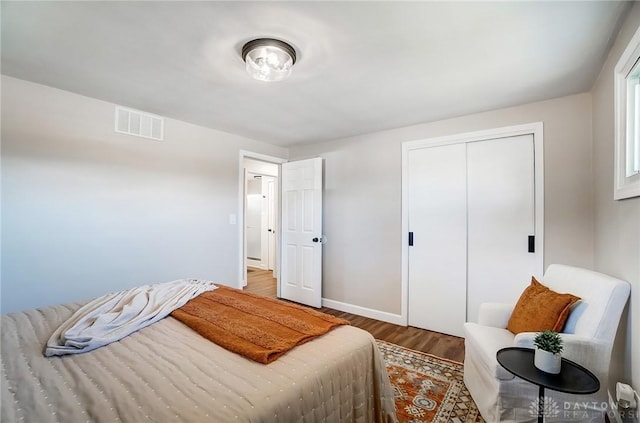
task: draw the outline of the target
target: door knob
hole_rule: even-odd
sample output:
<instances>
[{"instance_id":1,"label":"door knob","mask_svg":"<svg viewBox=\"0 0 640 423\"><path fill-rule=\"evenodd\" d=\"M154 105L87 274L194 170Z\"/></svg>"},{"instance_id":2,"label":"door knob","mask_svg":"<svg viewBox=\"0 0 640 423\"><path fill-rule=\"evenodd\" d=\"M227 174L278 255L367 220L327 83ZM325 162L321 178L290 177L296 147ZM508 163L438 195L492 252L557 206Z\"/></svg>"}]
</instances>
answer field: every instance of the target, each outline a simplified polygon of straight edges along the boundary
<instances>
[{"instance_id":1,"label":"door knob","mask_svg":"<svg viewBox=\"0 0 640 423\"><path fill-rule=\"evenodd\" d=\"M319 242L319 238L315 237L311 240L315 243Z\"/></svg>"}]
</instances>

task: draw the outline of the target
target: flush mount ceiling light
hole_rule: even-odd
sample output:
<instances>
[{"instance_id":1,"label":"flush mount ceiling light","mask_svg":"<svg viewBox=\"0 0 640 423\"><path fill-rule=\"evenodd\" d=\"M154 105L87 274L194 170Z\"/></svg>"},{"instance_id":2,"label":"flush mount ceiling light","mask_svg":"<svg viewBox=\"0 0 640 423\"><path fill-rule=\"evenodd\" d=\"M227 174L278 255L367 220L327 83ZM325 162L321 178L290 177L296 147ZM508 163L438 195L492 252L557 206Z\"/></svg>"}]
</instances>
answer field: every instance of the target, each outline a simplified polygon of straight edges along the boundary
<instances>
[{"instance_id":1,"label":"flush mount ceiling light","mask_svg":"<svg viewBox=\"0 0 640 423\"><path fill-rule=\"evenodd\" d=\"M294 48L287 43L276 39L266 38L261 38L250 41L243 46L242 51L242 57L246 64L246 71L255 79L263 81L279 81L284 79L289 76L291 72L291 68L296 61L296 54Z\"/></svg>"}]
</instances>

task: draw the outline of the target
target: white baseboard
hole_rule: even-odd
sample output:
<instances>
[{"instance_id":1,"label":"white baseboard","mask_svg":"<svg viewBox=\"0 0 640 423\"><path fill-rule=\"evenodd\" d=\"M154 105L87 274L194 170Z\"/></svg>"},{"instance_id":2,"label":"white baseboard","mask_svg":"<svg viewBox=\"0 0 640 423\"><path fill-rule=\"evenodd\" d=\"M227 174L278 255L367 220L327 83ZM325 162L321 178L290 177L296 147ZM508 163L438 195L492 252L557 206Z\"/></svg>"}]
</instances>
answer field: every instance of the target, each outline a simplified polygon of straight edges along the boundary
<instances>
[{"instance_id":1,"label":"white baseboard","mask_svg":"<svg viewBox=\"0 0 640 423\"><path fill-rule=\"evenodd\" d=\"M260 260L256 260L248 258L247 258L246 262L248 267L252 267L264 270L268 270L267 264L264 261Z\"/></svg>"},{"instance_id":2,"label":"white baseboard","mask_svg":"<svg viewBox=\"0 0 640 423\"><path fill-rule=\"evenodd\" d=\"M322 306L349 313L386 322L402 326L406 326L406 322L401 315L386 312L368 308L324 298L322 300Z\"/></svg>"}]
</instances>

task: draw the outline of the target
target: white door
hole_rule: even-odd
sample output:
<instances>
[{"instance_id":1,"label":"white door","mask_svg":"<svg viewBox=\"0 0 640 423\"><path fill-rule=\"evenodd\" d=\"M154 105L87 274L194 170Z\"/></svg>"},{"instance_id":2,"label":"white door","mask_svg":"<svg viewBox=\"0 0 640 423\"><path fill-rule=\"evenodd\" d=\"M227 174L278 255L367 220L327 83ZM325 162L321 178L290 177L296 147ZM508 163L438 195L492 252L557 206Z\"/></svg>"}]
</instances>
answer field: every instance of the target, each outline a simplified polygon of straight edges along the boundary
<instances>
[{"instance_id":1,"label":"white door","mask_svg":"<svg viewBox=\"0 0 640 423\"><path fill-rule=\"evenodd\" d=\"M268 186L269 182L273 180L273 177L262 175L261 195L262 199L261 206L261 232L260 241L261 243L260 268L267 270L269 269L269 247L270 243L269 226L269 197Z\"/></svg>"},{"instance_id":2,"label":"white door","mask_svg":"<svg viewBox=\"0 0 640 423\"><path fill-rule=\"evenodd\" d=\"M411 151L408 158L409 192L409 230L413 237L413 245L409 247L408 321L409 325L458 336L462 336L462 325L465 320L466 304L466 150L464 143L446 146L420 149Z\"/></svg>"},{"instance_id":3,"label":"white door","mask_svg":"<svg viewBox=\"0 0 640 423\"><path fill-rule=\"evenodd\" d=\"M276 196L276 178L268 178L267 182L268 220L268 269L272 271L274 279L276 276L276 233L277 229Z\"/></svg>"},{"instance_id":4,"label":"white door","mask_svg":"<svg viewBox=\"0 0 640 423\"><path fill-rule=\"evenodd\" d=\"M276 198L275 177L251 173L247 173L248 177L246 184L247 188L245 202L246 241L247 263L250 266L272 271L275 279L276 243L276 211L275 204Z\"/></svg>"},{"instance_id":5,"label":"white door","mask_svg":"<svg viewBox=\"0 0 640 423\"><path fill-rule=\"evenodd\" d=\"M315 158L306 160L284 163L281 169L282 187L281 191L282 211L281 269L280 288L280 294L282 298L315 307L321 307L322 255L322 158Z\"/></svg>"},{"instance_id":6,"label":"white door","mask_svg":"<svg viewBox=\"0 0 640 423\"><path fill-rule=\"evenodd\" d=\"M248 178L246 184L245 212L246 248L246 257L250 266L258 267L262 267L263 247L263 203L264 201L262 193L263 189L261 176L250 173L247 173Z\"/></svg>"},{"instance_id":7,"label":"white door","mask_svg":"<svg viewBox=\"0 0 640 423\"><path fill-rule=\"evenodd\" d=\"M537 270L536 252L529 252L529 236L535 236L535 210L534 145L533 134L467 143L468 217L468 289L467 320L476 322L480 303L486 302L500 302L514 304Z\"/></svg>"}]
</instances>

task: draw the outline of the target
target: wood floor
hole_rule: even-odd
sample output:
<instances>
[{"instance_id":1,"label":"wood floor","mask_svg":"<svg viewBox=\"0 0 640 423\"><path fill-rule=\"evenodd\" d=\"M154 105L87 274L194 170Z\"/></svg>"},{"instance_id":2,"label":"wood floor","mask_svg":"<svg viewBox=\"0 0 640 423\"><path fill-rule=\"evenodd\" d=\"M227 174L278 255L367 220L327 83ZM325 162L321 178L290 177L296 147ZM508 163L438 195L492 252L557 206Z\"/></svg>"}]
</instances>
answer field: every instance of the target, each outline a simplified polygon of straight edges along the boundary
<instances>
[{"instance_id":1,"label":"wood floor","mask_svg":"<svg viewBox=\"0 0 640 423\"><path fill-rule=\"evenodd\" d=\"M323 307L320 311L348 320L354 326L369 331L375 338L416 350L428 353L451 360L462 362L464 358L464 340L461 338L411 327L400 326ZM254 268L248 268L248 285L244 288L248 291L275 298L277 290L276 281L272 276L273 272Z\"/></svg>"}]
</instances>

